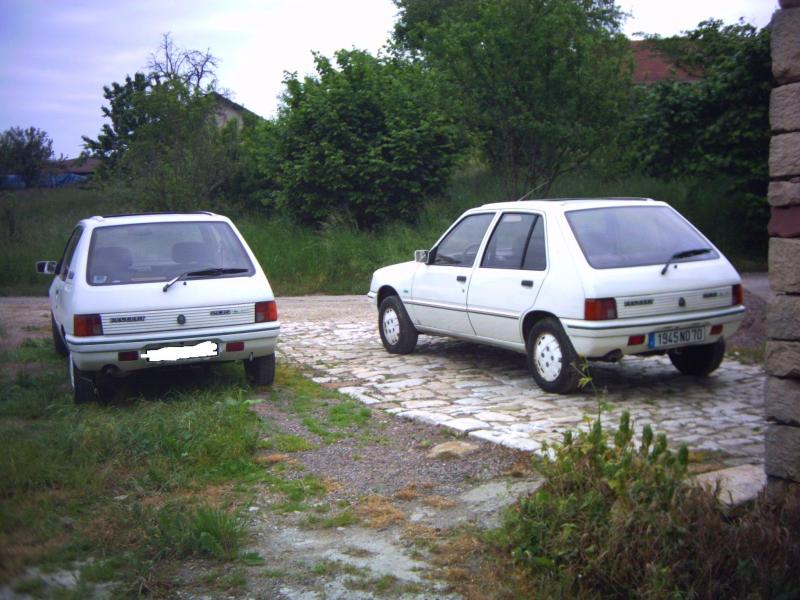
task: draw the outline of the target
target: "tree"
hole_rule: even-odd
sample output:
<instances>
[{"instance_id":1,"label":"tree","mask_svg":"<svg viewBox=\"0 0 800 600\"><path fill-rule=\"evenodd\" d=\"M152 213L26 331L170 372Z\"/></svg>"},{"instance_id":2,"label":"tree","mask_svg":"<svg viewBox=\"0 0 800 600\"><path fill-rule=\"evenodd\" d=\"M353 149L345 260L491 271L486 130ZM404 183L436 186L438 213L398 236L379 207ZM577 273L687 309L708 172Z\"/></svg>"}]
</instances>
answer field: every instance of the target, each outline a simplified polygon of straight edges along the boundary
<instances>
[{"instance_id":1,"label":"tree","mask_svg":"<svg viewBox=\"0 0 800 600\"><path fill-rule=\"evenodd\" d=\"M178 47L172 39L170 32L162 35L162 41L157 52L151 53L147 65L152 77L157 81L174 79L178 79L188 88L196 90L204 89L208 91L215 90L217 85L216 70L219 65L218 59L210 53L210 48L204 52L196 50L189 50Z\"/></svg>"},{"instance_id":2,"label":"tree","mask_svg":"<svg viewBox=\"0 0 800 600\"><path fill-rule=\"evenodd\" d=\"M20 176L28 187L32 185L54 156L52 141L44 131L33 127L26 128L12 127L0 134L0 172Z\"/></svg>"},{"instance_id":3,"label":"tree","mask_svg":"<svg viewBox=\"0 0 800 600\"><path fill-rule=\"evenodd\" d=\"M423 195L441 193L460 146L461 134L452 117L442 110L438 90L425 66L391 58L374 57L365 52L343 50L336 53L334 62L320 55L315 56L316 76L299 79L295 74L288 74L277 121L260 124L246 138L246 164L255 165L262 174L261 180L273 191L275 202L303 223L320 223L336 215L351 216L360 227L370 228L393 219L415 219Z\"/></svg>"},{"instance_id":4,"label":"tree","mask_svg":"<svg viewBox=\"0 0 800 600\"><path fill-rule=\"evenodd\" d=\"M620 120L629 90L631 60L627 41L621 33L621 14L612 0L441 0L394 0L401 12L394 38L398 52L421 58L448 82L459 99L456 107L465 124L479 136L484 154L492 166L506 175L510 195L535 187L544 195L557 177L586 163L594 152L606 144Z\"/></svg>"}]
</instances>

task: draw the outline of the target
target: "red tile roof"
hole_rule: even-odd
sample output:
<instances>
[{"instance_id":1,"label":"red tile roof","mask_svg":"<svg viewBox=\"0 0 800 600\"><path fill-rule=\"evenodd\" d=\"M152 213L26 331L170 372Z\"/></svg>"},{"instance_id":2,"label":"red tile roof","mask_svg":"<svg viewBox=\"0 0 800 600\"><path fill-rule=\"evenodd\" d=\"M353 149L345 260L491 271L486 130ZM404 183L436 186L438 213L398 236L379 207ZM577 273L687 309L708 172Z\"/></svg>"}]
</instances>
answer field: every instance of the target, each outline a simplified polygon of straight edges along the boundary
<instances>
[{"instance_id":1,"label":"red tile roof","mask_svg":"<svg viewBox=\"0 0 800 600\"><path fill-rule=\"evenodd\" d=\"M667 56L658 52L653 43L648 40L631 41L631 47L634 53L634 63L633 82L639 84L648 84L655 83L665 80L672 80L682 82L690 82L700 80L701 76L686 71L678 66Z\"/></svg>"}]
</instances>

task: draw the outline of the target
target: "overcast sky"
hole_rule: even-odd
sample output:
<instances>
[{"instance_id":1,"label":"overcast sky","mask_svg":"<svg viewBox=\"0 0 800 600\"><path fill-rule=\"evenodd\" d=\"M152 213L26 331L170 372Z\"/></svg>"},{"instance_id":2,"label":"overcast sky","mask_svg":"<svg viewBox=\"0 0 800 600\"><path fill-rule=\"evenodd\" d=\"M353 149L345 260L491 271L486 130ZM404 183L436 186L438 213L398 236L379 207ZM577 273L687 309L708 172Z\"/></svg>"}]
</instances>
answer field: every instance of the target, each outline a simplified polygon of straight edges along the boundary
<instances>
[{"instance_id":1,"label":"overcast sky","mask_svg":"<svg viewBox=\"0 0 800 600\"><path fill-rule=\"evenodd\" d=\"M341 48L356 48L377 52L389 36L398 10L390 0L179 0L168 2L161 0L113 1L105 0L2 0L0 23L0 132L12 126L33 126L45 130L53 140L56 153L74 157L81 151L81 134L96 137L102 124L102 87L142 69L164 33L170 31L177 46L210 51L221 60L218 75L220 86L231 91L235 100L261 116L274 116L284 71L307 73L313 69L312 50L328 55ZM760 28L766 25L779 4L775 0L618 0L618 4L631 15L624 28L628 36L640 32L670 35L695 27L700 21L713 17L732 24L741 17Z\"/></svg>"}]
</instances>

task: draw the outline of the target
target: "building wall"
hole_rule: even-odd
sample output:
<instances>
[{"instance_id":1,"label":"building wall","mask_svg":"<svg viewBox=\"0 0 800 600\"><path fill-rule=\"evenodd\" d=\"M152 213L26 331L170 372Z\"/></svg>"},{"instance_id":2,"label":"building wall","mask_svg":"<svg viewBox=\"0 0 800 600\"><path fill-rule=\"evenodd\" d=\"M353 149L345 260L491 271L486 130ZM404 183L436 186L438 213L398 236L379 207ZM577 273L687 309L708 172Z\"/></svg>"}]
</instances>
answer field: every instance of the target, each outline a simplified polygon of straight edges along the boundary
<instances>
[{"instance_id":1,"label":"building wall","mask_svg":"<svg viewBox=\"0 0 800 600\"><path fill-rule=\"evenodd\" d=\"M771 207L769 259L770 283L778 298L768 308L765 366L768 376L766 391L766 416L769 422L766 434L766 453L765 470L770 477L800 483L800 0L780 0L781 9L773 16L771 37L773 74L777 83L771 94L770 107L771 140L769 162L770 177L769 200Z\"/></svg>"}]
</instances>

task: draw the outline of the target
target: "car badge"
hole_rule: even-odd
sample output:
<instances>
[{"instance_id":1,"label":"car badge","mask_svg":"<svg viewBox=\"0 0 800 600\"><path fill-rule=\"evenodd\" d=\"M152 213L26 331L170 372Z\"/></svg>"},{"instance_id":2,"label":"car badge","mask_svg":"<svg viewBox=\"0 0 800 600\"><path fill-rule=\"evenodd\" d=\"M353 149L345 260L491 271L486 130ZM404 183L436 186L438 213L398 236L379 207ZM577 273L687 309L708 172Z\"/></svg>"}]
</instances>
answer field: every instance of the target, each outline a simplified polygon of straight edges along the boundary
<instances>
[{"instance_id":1,"label":"car badge","mask_svg":"<svg viewBox=\"0 0 800 600\"><path fill-rule=\"evenodd\" d=\"M685 307L686 305L686 300L682 297L681 296L678 303L679 307Z\"/></svg>"},{"instance_id":2,"label":"car badge","mask_svg":"<svg viewBox=\"0 0 800 600\"><path fill-rule=\"evenodd\" d=\"M186 319L185 315L181 314L177 316L177 322L179 325L183 325L186 323Z\"/></svg>"}]
</instances>

